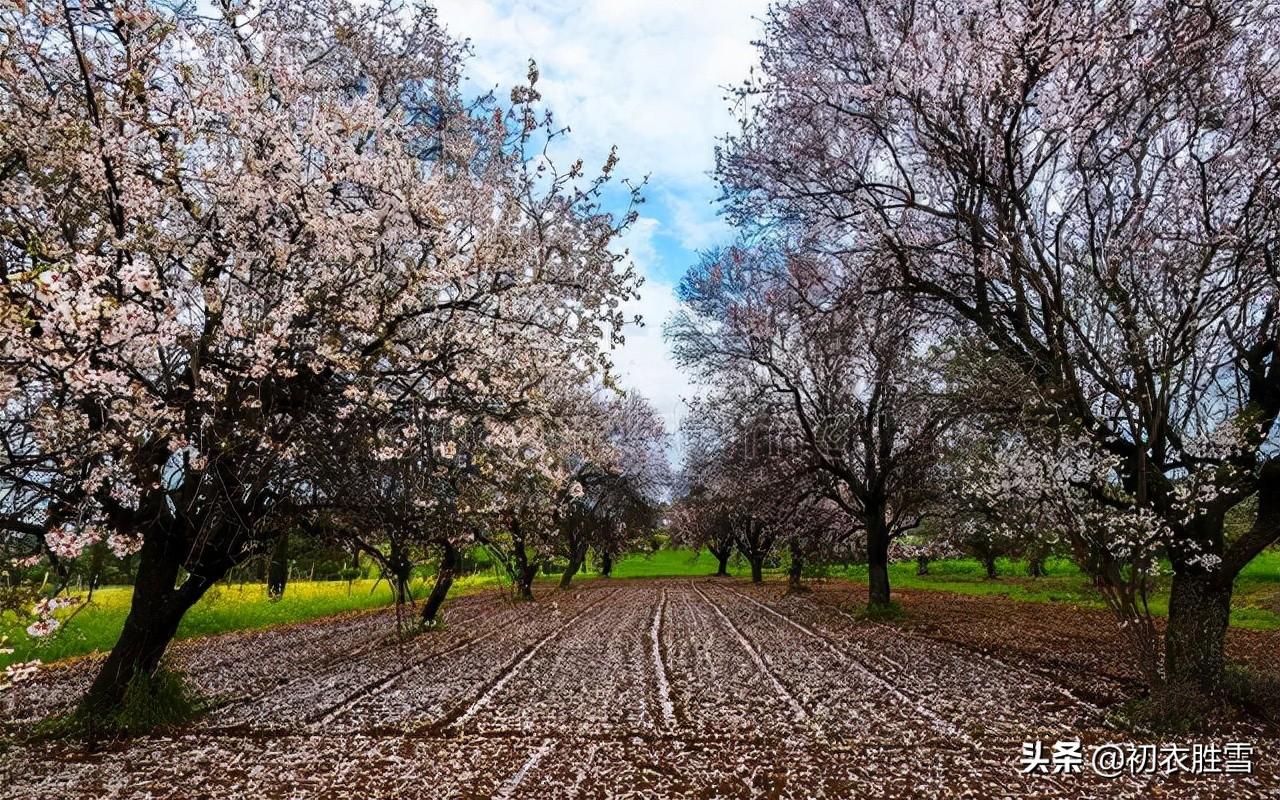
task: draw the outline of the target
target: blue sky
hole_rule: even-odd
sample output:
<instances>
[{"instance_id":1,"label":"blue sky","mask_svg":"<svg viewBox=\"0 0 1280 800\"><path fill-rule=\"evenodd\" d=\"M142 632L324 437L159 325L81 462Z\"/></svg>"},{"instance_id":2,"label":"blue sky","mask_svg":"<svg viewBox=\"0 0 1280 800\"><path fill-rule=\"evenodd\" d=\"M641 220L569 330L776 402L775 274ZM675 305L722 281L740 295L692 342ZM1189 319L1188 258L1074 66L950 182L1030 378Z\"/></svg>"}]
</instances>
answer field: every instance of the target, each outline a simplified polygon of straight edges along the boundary
<instances>
[{"instance_id":1,"label":"blue sky","mask_svg":"<svg viewBox=\"0 0 1280 800\"><path fill-rule=\"evenodd\" d=\"M732 235L715 210L716 184L710 176L715 140L733 127L724 87L743 81L757 57L751 42L758 37L766 0L531 0L436 0L440 18L453 36L470 40L474 53L467 72L476 92L496 88L502 98L511 86L524 80L528 58L535 58L540 70L539 90L560 124L571 126L557 161L583 157L587 165L602 164L613 144L620 150L619 176L638 178L649 175L641 216L624 241L645 281L641 300L628 312L643 314L646 326L627 330L627 345L613 356L622 384L649 396L672 430L681 415L681 399L696 391L674 366L661 335L662 324L677 307L673 289L686 268L696 261L699 251L727 241Z\"/></svg>"}]
</instances>

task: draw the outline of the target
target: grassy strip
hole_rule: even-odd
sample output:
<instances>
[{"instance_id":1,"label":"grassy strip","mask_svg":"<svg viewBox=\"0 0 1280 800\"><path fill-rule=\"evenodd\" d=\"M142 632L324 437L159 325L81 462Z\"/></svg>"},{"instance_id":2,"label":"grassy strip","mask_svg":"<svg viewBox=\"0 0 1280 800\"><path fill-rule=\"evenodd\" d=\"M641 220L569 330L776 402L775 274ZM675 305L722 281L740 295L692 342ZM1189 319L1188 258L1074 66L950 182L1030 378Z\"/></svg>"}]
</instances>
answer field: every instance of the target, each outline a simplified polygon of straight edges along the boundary
<instances>
[{"instance_id":1,"label":"grassy strip","mask_svg":"<svg viewBox=\"0 0 1280 800\"><path fill-rule=\"evenodd\" d=\"M262 584L221 584L210 591L184 618L178 634L179 639L238 630L256 629L389 605L393 601L387 583L363 580L350 583L291 581L282 600L270 601ZM972 558L932 562L928 575L916 576L914 563L893 564L889 572L894 589L923 589L967 595L996 595L1024 601L1068 603L1089 607L1103 607L1102 600L1085 575L1068 559L1049 560L1045 578L1028 579L1024 564L1003 559L999 563L1000 579L987 580L981 564ZM131 592L130 587L106 587L95 592L91 603L54 636L46 640L32 640L11 616L0 617L0 635L7 635L16 652L0 658L0 665L38 658L46 662L107 650L114 644L127 613ZM1263 630L1280 629L1280 552L1268 551L1251 563L1237 580L1232 613L1233 626ZM629 556L616 561L614 578L695 577L714 574L717 561L707 553L665 548L651 554ZM492 572L459 577L451 595L455 596L498 586ZM814 576L866 581L866 567L826 568ZM735 558L729 570L739 577L750 574L746 563ZM1167 599L1160 594L1151 602L1155 613L1166 614ZM423 598L429 588L420 580L413 585L414 595ZM778 575L786 569L784 564L767 571ZM557 580L559 576L544 576L543 585ZM598 577L588 570L580 578Z\"/></svg>"},{"instance_id":2,"label":"grassy strip","mask_svg":"<svg viewBox=\"0 0 1280 800\"><path fill-rule=\"evenodd\" d=\"M898 588L917 588L973 595L997 595L1030 602L1056 602L1103 608L1105 603L1090 581L1073 562L1065 559L1049 560L1045 577L1033 579L1026 576L1025 564L1002 559L998 566L1001 577L996 580L988 580L980 563L971 558L932 563L928 575L916 576L914 564L895 564L891 569L891 583ZM1236 580L1231 619L1232 626L1262 630L1280 630L1280 552L1268 551L1251 563ZM1150 600L1152 612L1160 616L1167 615L1167 585ZM842 577L865 579L865 567L842 571Z\"/></svg>"},{"instance_id":3,"label":"grassy strip","mask_svg":"<svg viewBox=\"0 0 1280 800\"><path fill-rule=\"evenodd\" d=\"M1025 562L1008 559L998 559L998 579L989 580L981 563L975 559L966 558L931 562L928 575L917 575L915 562L903 562L890 565L890 584L895 589L921 589L982 596L1002 596L1021 601L1063 603L1104 609L1104 601L1085 574L1070 559L1050 559L1046 564L1046 576L1034 579L1028 577ZM1280 551L1272 550L1264 553L1249 564L1236 581L1231 619L1232 626L1262 630L1280 630ZM694 554L686 550L663 550L650 555L635 555L619 561L614 571L614 577L696 576L713 574L716 569L716 560L706 552ZM848 579L865 583L868 571L862 564L846 567L833 566L817 570L811 577ZM1153 613L1167 615L1167 594L1162 591L1150 600ZM736 557L730 564L730 573L740 577L749 575L749 565ZM786 572L785 563L766 570L766 574L780 575Z\"/></svg>"},{"instance_id":4,"label":"grassy strip","mask_svg":"<svg viewBox=\"0 0 1280 800\"><path fill-rule=\"evenodd\" d=\"M284 596L277 601L269 600L263 583L220 584L212 588L184 617L177 635L181 639L232 631L259 629L355 611L386 607L392 603L392 593L386 581L359 580L351 583L294 581L289 583ZM95 591L89 604L76 612L66 625L51 637L41 640L28 637L21 623L6 615L0 618L0 635L7 635L15 653L0 657L0 667L9 663L38 659L47 663L74 656L108 651L115 643L129 609L132 588L125 586L110 586ZM462 576L454 582L452 597L494 585L492 575ZM412 586L415 596L424 597L430 587L420 580Z\"/></svg>"}]
</instances>

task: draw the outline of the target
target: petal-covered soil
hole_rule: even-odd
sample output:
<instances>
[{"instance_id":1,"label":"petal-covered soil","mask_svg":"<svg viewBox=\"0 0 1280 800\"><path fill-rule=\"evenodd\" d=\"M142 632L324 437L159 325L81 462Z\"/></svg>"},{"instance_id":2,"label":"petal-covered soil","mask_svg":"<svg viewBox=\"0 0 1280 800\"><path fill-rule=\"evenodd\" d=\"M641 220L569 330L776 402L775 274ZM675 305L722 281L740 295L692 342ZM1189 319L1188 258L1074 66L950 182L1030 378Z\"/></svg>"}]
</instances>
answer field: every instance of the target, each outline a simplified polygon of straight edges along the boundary
<instances>
[{"instance_id":1,"label":"petal-covered soil","mask_svg":"<svg viewBox=\"0 0 1280 800\"><path fill-rule=\"evenodd\" d=\"M1089 773L1022 776L1018 764L1023 742L1081 739L1086 745L1135 739L1106 725L1107 710L1135 690L1113 623L1105 614L1073 608L927 593L902 593L907 619L889 624L862 620L850 612L862 602L856 587L836 583L784 598L779 587L725 579L596 582L525 605L511 605L492 595L459 598L447 611L443 629L401 640L387 611L180 644L173 655L197 685L220 702L216 710L188 729L118 744L92 755L67 742L15 744L0 754L0 791L7 797L655 797L1133 797L1259 798L1280 796L1280 740L1276 731L1243 721L1211 738L1183 736L1179 743L1243 741L1254 744L1253 775L1100 776ZM95 662L86 660L49 670L4 701L0 716L10 733L21 733L43 714L68 708L91 675ZM1262 666L1280 661L1280 636L1233 631L1232 656Z\"/></svg>"}]
</instances>

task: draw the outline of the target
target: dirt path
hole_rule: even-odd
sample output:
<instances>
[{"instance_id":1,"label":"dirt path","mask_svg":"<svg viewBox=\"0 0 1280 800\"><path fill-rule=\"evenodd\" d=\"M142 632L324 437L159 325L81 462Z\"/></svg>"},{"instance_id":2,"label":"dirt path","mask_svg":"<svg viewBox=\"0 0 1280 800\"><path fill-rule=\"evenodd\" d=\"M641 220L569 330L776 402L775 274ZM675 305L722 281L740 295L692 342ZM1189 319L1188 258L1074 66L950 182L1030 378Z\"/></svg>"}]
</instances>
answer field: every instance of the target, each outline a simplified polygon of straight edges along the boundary
<instances>
[{"instance_id":1,"label":"dirt path","mask_svg":"<svg viewBox=\"0 0 1280 800\"><path fill-rule=\"evenodd\" d=\"M139 740L90 756L64 744L15 745L0 755L0 794L6 797L644 797L1275 797L1280 795L1280 738L1246 723L1212 740L1252 742L1254 775L1102 778L1091 774L1020 776L1017 765L1023 742L1081 739L1086 745L1130 740L1105 724L1106 707L1125 696L1131 684L1106 616L1059 607L905 593L908 620L890 625L863 621L848 613L861 599L845 584L827 585L810 594L782 598L779 587L719 579L598 582L516 607L489 595L458 599L447 609L445 628L401 642L388 613L371 613L182 645L174 653L195 682L222 704L189 730ZM0 707L0 719L11 729L24 730L43 710L64 708L84 686L95 665L86 662L49 672ZM1237 656L1262 663L1280 654L1280 636L1240 635L1231 642Z\"/></svg>"}]
</instances>

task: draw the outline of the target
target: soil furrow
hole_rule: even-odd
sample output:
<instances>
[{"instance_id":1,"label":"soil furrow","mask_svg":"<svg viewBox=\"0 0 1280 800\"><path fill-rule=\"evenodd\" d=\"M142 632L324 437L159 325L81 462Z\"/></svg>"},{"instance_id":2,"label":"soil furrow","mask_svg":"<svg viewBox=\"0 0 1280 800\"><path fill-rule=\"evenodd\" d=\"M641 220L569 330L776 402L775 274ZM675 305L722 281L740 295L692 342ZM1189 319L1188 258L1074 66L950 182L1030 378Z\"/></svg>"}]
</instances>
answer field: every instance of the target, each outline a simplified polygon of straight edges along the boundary
<instances>
[{"instance_id":1,"label":"soil furrow","mask_svg":"<svg viewBox=\"0 0 1280 800\"><path fill-rule=\"evenodd\" d=\"M809 713L769 667L759 652L736 625L726 616L719 606L696 586L690 583L690 587L710 606L715 613L731 630L740 644L756 666L769 681L781 698L792 708L796 722L804 722L809 721Z\"/></svg>"},{"instance_id":2,"label":"soil furrow","mask_svg":"<svg viewBox=\"0 0 1280 800\"><path fill-rule=\"evenodd\" d=\"M541 761L551 754L558 743L552 739L546 739L503 784L494 796L495 800L507 800L515 796L531 770L535 769Z\"/></svg>"},{"instance_id":3,"label":"soil furrow","mask_svg":"<svg viewBox=\"0 0 1280 800\"><path fill-rule=\"evenodd\" d=\"M518 673L521 668L536 656L539 651L558 636L562 634L591 610L601 608L604 602L613 592L602 598L598 598L576 613L555 629L529 646L513 661L508 664L493 681L489 683L470 704L447 715L433 726L440 729L459 728L464 725L499 692Z\"/></svg>"},{"instance_id":4,"label":"soil furrow","mask_svg":"<svg viewBox=\"0 0 1280 800\"><path fill-rule=\"evenodd\" d=\"M1264 800L1280 785L1280 732L1248 716L1223 721L1212 733L1170 736L1178 745L1252 743L1252 774L1098 775L1089 771L1029 776L1018 771L1023 743L1081 740L1085 754L1103 742L1135 746L1152 740L1105 725L1114 678L1088 679L1095 663L1117 664L1121 646L1105 625L1079 625L1079 610L988 598L979 602L903 592L906 620L891 625L864 620L837 607L861 600L849 585L818 585L809 596L782 596L778 584L709 578L590 582L572 592L552 592L535 604L509 605L490 597L466 599L465 615L447 629L396 642L368 638L389 620L381 613L181 645L196 686L239 689L242 696L195 725L110 744L94 754L66 741L14 738L0 746L0 798L377 797L554 797L987 798ZM59 705L90 672L89 665L49 672L39 679ZM1236 638L1262 657L1280 651L1280 636L1253 632ZM38 694L23 690L8 719L30 719L39 713Z\"/></svg>"},{"instance_id":5,"label":"soil furrow","mask_svg":"<svg viewBox=\"0 0 1280 800\"><path fill-rule=\"evenodd\" d=\"M668 592L664 586L660 591L660 599L655 611L650 631L654 672L658 699L662 714L663 729L669 731L677 725L675 707L664 661L661 632Z\"/></svg>"},{"instance_id":6,"label":"soil furrow","mask_svg":"<svg viewBox=\"0 0 1280 800\"><path fill-rule=\"evenodd\" d=\"M930 725L942 735L960 739L971 746L972 741L966 734L954 725L938 716L922 702L906 693L892 681L873 669L864 662L838 647L827 637L745 594L734 589L729 590L767 613L785 622L804 634L821 643L827 650L901 701L912 706L920 716L929 721Z\"/></svg>"}]
</instances>

